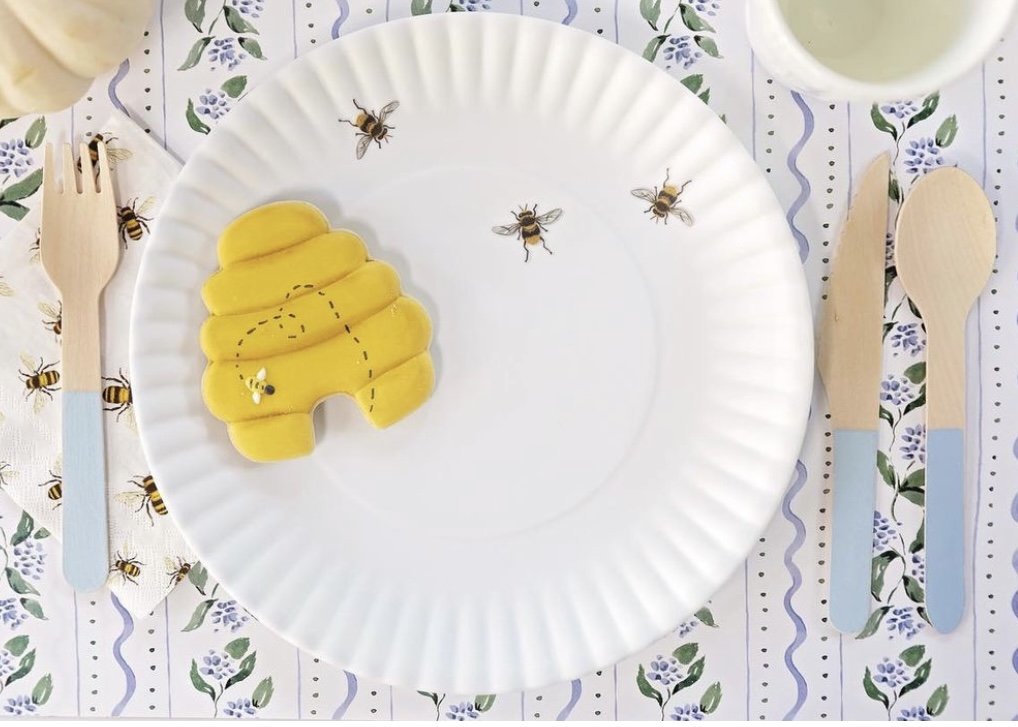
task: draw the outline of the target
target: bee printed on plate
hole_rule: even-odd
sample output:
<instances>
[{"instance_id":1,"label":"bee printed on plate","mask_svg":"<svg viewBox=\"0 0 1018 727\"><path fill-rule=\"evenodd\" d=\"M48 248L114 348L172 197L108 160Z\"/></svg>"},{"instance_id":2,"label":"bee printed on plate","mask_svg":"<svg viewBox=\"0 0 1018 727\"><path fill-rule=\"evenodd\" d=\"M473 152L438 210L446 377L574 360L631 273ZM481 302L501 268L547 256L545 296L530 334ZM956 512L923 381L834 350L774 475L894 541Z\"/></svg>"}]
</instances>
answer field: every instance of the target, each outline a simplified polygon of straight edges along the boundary
<instances>
[{"instance_id":1,"label":"bee printed on plate","mask_svg":"<svg viewBox=\"0 0 1018 727\"><path fill-rule=\"evenodd\" d=\"M103 410L116 413L116 418L119 423L121 416L127 415L126 422L131 429L135 428L133 409L133 395L130 382L121 369L117 377L103 377L104 387L102 391L102 399L105 405Z\"/></svg>"},{"instance_id":2,"label":"bee printed on plate","mask_svg":"<svg viewBox=\"0 0 1018 727\"><path fill-rule=\"evenodd\" d=\"M98 176L98 154L99 144L105 142L106 150L110 168L115 169L118 163L132 157L132 152L124 148L111 144L117 139L107 133L97 133L92 136L87 145L87 149L91 166ZM78 170L80 173L82 166L80 157L77 164Z\"/></svg>"},{"instance_id":3,"label":"bee printed on plate","mask_svg":"<svg viewBox=\"0 0 1018 727\"><path fill-rule=\"evenodd\" d=\"M188 562L177 556L175 560L168 557L164 559L164 561L167 571L166 573L170 580L167 586L172 587L183 581L189 574L194 564Z\"/></svg>"},{"instance_id":4,"label":"bee printed on plate","mask_svg":"<svg viewBox=\"0 0 1018 727\"><path fill-rule=\"evenodd\" d=\"M369 111L358 104L357 100L353 98L353 103L359 112L355 120L339 118L340 123L347 123L358 129L359 138L356 148L356 159L362 159L372 140L381 148L383 140L387 142L394 136L390 133L396 128L385 123L388 118L399 106L399 101L393 101L383 106L380 112Z\"/></svg>"},{"instance_id":5,"label":"bee printed on plate","mask_svg":"<svg viewBox=\"0 0 1018 727\"><path fill-rule=\"evenodd\" d=\"M276 390L274 385L270 384L267 380L267 370L263 367L253 376L245 378L242 373L240 376L243 381L246 388L251 394L251 399L256 406L261 403L263 396L270 396L274 395Z\"/></svg>"},{"instance_id":6,"label":"bee printed on plate","mask_svg":"<svg viewBox=\"0 0 1018 727\"><path fill-rule=\"evenodd\" d=\"M154 478L149 474L140 479L136 477L128 481L138 489L137 490L122 492L115 497L118 501L131 506L138 505L136 512L145 511L153 527L156 522L152 515L153 511L158 515L163 516L167 515L167 508L157 487Z\"/></svg>"},{"instance_id":7,"label":"bee printed on plate","mask_svg":"<svg viewBox=\"0 0 1018 727\"><path fill-rule=\"evenodd\" d=\"M136 242L140 241L150 231L149 224L153 219L145 215L152 209L155 200L150 195L139 207L137 198L130 200L127 205L119 207L117 213L119 234L126 250L130 240Z\"/></svg>"},{"instance_id":8,"label":"bee printed on plate","mask_svg":"<svg viewBox=\"0 0 1018 727\"><path fill-rule=\"evenodd\" d=\"M677 217L688 226L692 226L695 222L689 211L679 205L683 191L692 180L688 180L678 187L670 183L670 170L666 170L666 177L660 190L656 186L652 189L644 188L632 189L632 195L651 204L644 212L651 214L655 222L663 221L667 224L669 216L673 215Z\"/></svg>"},{"instance_id":9,"label":"bee printed on plate","mask_svg":"<svg viewBox=\"0 0 1018 727\"><path fill-rule=\"evenodd\" d=\"M62 303L58 302L56 306L44 301L39 303L38 308L44 317L42 321L43 326L57 337L61 336L62 328Z\"/></svg>"},{"instance_id":10,"label":"bee printed on plate","mask_svg":"<svg viewBox=\"0 0 1018 727\"><path fill-rule=\"evenodd\" d=\"M136 579L142 574L142 568L145 564L137 559L136 557L118 552L115 556L113 564L109 572L115 577L119 577L123 583L130 582L135 585L139 585Z\"/></svg>"},{"instance_id":11,"label":"bee printed on plate","mask_svg":"<svg viewBox=\"0 0 1018 727\"><path fill-rule=\"evenodd\" d=\"M46 488L46 495L49 500L54 503L53 508L54 510L62 504L62 478L60 462L58 461L53 469L49 470L50 479L40 484L39 487Z\"/></svg>"},{"instance_id":12,"label":"bee printed on plate","mask_svg":"<svg viewBox=\"0 0 1018 727\"><path fill-rule=\"evenodd\" d=\"M27 401L29 397L33 397L33 408L36 414L41 411L47 399L53 400L53 392L59 390L60 373L55 369L59 362L46 364L41 357L37 364L28 354L21 354L21 360L26 370L18 370L19 376L25 384L25 400Z\"/></svg>"},{"instance_id":13,"label":"bee printed on plate","mask_svg":"<svg viewBox=\"0 0 1018 727\"><path fill-rule=\"evenodd\" d=\"M521 206L520 212L511 212L516 220L513 224L496 226L491 229L497 234L507 236L515 236L522 241L525 254L525 262L529 261L529 247L540 244L549 254L553 254L552 250L548 247L543 236L547 227L557 221L563 213L562 209L556 208L538 216L537 207L535 203L532 208L525 205Z\"/></svg>"}]
</instances>

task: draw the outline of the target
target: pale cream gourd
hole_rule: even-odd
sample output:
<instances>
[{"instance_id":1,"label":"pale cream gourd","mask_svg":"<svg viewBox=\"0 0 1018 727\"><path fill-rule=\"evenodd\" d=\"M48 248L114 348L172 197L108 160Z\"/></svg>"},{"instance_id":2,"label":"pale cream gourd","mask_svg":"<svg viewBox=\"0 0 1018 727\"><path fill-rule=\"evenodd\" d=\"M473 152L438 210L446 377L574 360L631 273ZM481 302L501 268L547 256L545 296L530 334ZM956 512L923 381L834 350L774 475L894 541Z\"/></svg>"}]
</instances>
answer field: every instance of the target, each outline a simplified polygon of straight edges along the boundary
<instances>
[{"instance_id":1,"label":"pale cream gourd","mask_svg":"<svg viewBox=\"0 0 1018 727\"><path fill-rule=\"evenodd\" d=\"M18 117L30 113L42 113L56 111L67 107L83 96L96 77L120 64L142 38L144 30L152 14L153 0L0 0L0 118Z\"/></svg>"}]
</instances>

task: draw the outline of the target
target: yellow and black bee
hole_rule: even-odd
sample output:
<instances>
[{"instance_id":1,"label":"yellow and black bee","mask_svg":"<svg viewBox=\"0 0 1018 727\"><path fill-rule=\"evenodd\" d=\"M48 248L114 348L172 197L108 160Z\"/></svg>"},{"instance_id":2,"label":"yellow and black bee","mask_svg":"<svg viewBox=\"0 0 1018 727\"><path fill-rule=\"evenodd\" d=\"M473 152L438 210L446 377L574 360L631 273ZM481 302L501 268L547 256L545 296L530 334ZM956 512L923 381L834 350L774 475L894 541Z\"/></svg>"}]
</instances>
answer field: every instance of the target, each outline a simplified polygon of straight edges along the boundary
<instances>
[{"instance_id":1,"label":"yellow and black bee","mask_svg":"<svg viewBox=\"0 0 1018 727\"><path fill-rule=\"evenodd\" d=\"M692 226L694 222L692 215L684 208L679 206L681 194L691 180L687 180L679 188L669 183L670 171L666 169L666 177L660 190L656 187L652 189L644 188L633 189L632 194L636 197L650 203L650 206L644 211L651 214L655 222L663 221L667 224L669 215L675 215L688 226Z\"/></svg>"},{"instance_id":2,"label":"yellow and black bee","mask_svg":"<svg viewBox=\"0 0 1018 727\"><path fill-rule=\"evenodd\" d=\"M117 377L102 377L105 384L102 393L103 403L110 405L103 407L105 411L117 411L117 421L124 414L130 411L133 405L133 396L130 382L121 369Z\"/></svg>"},{"instance_id":3,"label":"yellow and black bee","mask_svg":"<svg viewBox=\"0 0 1018 727\"><path fill-rule=\"evenodd\" d=\"M87 145L87 149L91 166L98 173L98 149L100 143L105 142L110 169L115 168L118 162L129 158L133 155L129 150L110 144L117 139L107 133L96 133L91 138ZM79 159L77 165L78 171L81 172L81 159Z\"/></svg>"},{"instance_id":4,"label":"yellow and black bee","mask_svg":"<svg viewBox=\"0 0 1018 727\"><path fill-rule=\"evenodd\" d=\"M118 208L118 226L120 237L126 249L129 239L136 242L141 240L144 235L149 233L149 227L148 223L152 221L151 217L145 216L154 204L154 197L147 197L139 208L136 197L126 205Z\"/></svg>"},{"instance_id":5,"label":"yellow and black bee","mask_svg":"<svg viewBox=\"0 0 1018 727\"><path fill-rule=\"evenodd\" d=\"M165 563L167 570L167 574L170 578L168 586L173 586L180 583L187 577L193 566L193 564L185 561L178 556L175 561L170 558L165 558Z\"/></svg>"},{"instance_id":6,"label":"yellow and black bee","mask_svg":"<svg viewBox=\"0 0 1018 727\"><path fill-rule=\"evenodd\" d=\"M54 470L49 470L50 479L38 486L46 488L47 498L55 503L53 509L60 506L62 498L62 477L59 471L59 466Z\"/></svg>"},{"instance_id":7,"label":"yellow and black bee","mask_svg":"<svg viewBox=\"0 0 1018 727\"><path fill-rule=\"evenodd\" d=\"M12 477L16 474L9 462L0 461L0 489L6 487L8 477Z\"/></svg>"},{"instance_id":8,"label":"yellow and black bee","mask_svg":"<svg viewBox=\"0 0 1018 727\"><path fill-rule=\"evenodd\" d=\"M140 576L142 571L141 566L146 565L133 556L123 554L119 552L115 555L114 563L110 569L110 573L120 577L123 582L130 582L137 586L138 584L136 579Z\"/></svg>"},{"instance_id":9,"label":"yellow and black bee","mask_svg":"<svg viewBox=\"0 0 1018 727\"><path fill-rule=\"evenodd\" d=\"M56 307L46 302L40 302L38 306L41 313L45 316L42 322L45 327L59 337L62 331L62 303L58 302Z\"/></svg>"},{"instance_id":10,"label":"yellow and black bee","mask_svg":"<svg viewBox=\"0 0 1018 727\"><path fill-rule=\"evenodd\" d=\"M492 227L492 231L500 235L509 236L516 235L522 240L525 253L525 262L529 261L529 246L540 244L549 254L553 254L546 244L543 235L546 231L546 227L559 219L563 212L560 208L556 208L542 215L537 215L537 205L535 204L532 209L526 205L522 206L520 213L512 212L516 222L509 225Z\"/></svg>"},{"instance_id":11,"label":"yellow and black bee","mask_svg":"<svg viewBox=\"0 0 1018 727\"><path fill-rule=\"evenodd\" d=\"M158 515L163 516L167 515L167 508L157 487L154 478L150 475L146 475L140 480L136 477L128 481L141 491L124 492L117 495L117 500L126 504L133 505L138 504L137 513L144 509L154 526L153 510Z\"/></svg>"},{"instance_id":12,"label":"yellow and black bee","mask_svg":"<svg viewBox=\"0 0 1018 727\"><path fill-rule=\"evenodd\" d=\"M21 354L21 360L27 370L18 372L26 387L25 396L26 401L30 396L34 396L33 407L36 413L40 412L47 398L53 399L52 392L59 390L60 373L56 369L58 362L46 364L41 357L37 366L33 359L25 354Z\"/></svg>"},{"instance_id":13,"label":"yellow and black bee","mask_svg":"<svg viewBox=\"0 0 1018 727\"><path fill-rule=\"evenodd\" d=\"M275 391L275 387L267 381L267 370L263 367L254 376L245 378L241 373L241 379L244 380L245 386L251 393L253 403L257 405L261 402L263 395L268 396L274 395Z\"/></svg>"},{"instance_id":14,"label":"yellow and black bee","mask_svg":"<svg viewBox=\"0 0 1018 727\"><path fill-rule=\"evenodd\" d=\"M358 137L360 136L356 149L356 158L361 159L372 141L375 141L380 149L382 140L387 141L393 138L391 132L395 127L385 124L386 120L399 106L399 101L393 101L383 106L380 112L369 111L360 105L353 99L354 106L358 109L359 113L354 121L340 118L340 122L347 123L359 129Z\"/></svg>"}]
</instances>

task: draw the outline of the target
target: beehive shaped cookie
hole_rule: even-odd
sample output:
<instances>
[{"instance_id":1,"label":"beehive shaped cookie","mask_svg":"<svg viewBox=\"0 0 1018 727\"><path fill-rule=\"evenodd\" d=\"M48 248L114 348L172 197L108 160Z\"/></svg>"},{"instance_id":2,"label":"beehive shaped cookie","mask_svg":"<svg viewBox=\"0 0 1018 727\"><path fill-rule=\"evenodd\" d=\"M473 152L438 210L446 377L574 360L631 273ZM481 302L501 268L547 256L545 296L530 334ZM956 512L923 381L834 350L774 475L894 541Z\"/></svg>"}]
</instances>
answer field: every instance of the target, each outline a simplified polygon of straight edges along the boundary
<instances>
[{"instance_id":1,"label":"beehive shaped cookie","mask_svg":"<svg viewBox=\"0 0 1018 727\"><path fill-rule=\"evenodd\" d=\"M370 259L361 237L347 230L330 230L328 221L316 207L302 202L278 202L259 207L232 221L218 241L219 271L209 278L201 293L211 315L201 328L201 346L209 362L202 381L203 399L213 415L227 424L230 439L239 452L253 461L274 461L306 455L314 449L313 410L322 399L338 393L350 394L372 425L385 428L419 407L433 391L434 373L428 349L432 328L427 313L417 301L402 294L397 272L384 262Z\"/></svg>"}]
</instances>

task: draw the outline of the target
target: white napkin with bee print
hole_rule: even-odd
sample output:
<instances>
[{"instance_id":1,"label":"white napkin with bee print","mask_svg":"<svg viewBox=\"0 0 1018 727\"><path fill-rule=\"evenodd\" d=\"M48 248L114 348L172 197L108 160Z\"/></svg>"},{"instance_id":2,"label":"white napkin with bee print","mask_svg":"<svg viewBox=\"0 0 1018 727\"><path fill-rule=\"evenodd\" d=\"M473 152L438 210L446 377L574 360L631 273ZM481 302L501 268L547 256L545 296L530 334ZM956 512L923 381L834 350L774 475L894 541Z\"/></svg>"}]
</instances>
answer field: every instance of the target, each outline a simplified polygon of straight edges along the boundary
<instances>
[{"instance_id":1,"label":"white napkin with bee print","mask_svg":"<svg viewBox=\"0 0 1018 727\"><path fill-rule=\"evenodd\" d=\"M110 552L110 576L108 584L128 611L139 618L151 613L196 560L169 516L147 467L135 426L128 363L129 318L139 263L150 229L164 196L181 165L130 119L119 113L95 130L105 139L115 164L114 174L123 247L119 266L102 299L103 361ZM61 532L60 383L59 376L61 304L38 259L39 197L34 198L36 206L0 244L0 451L0 487L33 518L33 535L22 549L31 550L36 538ZM25 596L22 605L32 612L32 560L46 549L35 550L3 572L13 590Z\"/></svg>"}]
</instances>

